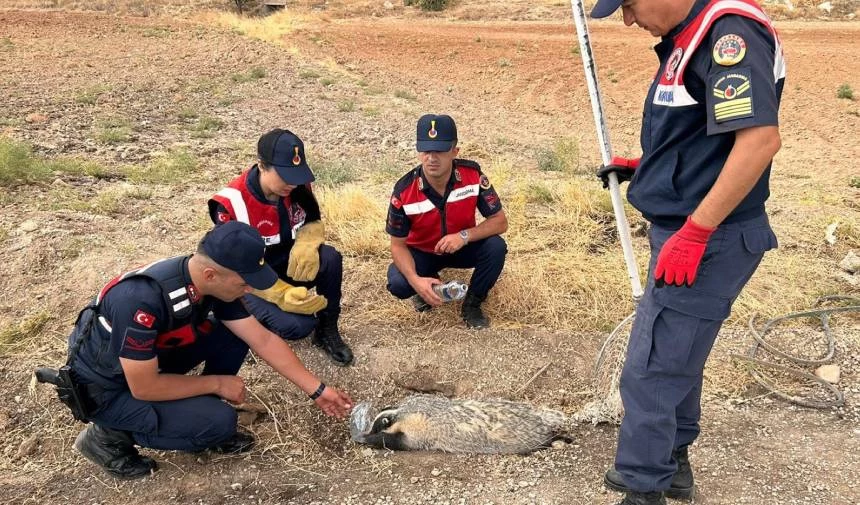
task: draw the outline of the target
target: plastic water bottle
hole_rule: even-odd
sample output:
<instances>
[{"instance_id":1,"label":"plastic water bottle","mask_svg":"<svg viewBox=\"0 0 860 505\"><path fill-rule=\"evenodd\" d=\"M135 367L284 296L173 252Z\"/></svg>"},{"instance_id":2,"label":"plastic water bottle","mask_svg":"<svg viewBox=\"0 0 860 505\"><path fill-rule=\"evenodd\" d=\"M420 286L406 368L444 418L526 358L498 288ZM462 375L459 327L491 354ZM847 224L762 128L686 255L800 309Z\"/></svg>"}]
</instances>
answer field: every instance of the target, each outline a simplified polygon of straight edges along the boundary
<instances>
[{"instance_id":1,"label":"plastic water bottle","mask_svg":"<svg viewBox=\"0 0 860 505\"><path fill-rule=\"evenodd\" d=\"M464 283L457 281L451 281L444 284L438 284L433 286L434 292L441 298L443 302L447 302L460 300L465 297L469 287Z\"/></svg>"}]
</instances>

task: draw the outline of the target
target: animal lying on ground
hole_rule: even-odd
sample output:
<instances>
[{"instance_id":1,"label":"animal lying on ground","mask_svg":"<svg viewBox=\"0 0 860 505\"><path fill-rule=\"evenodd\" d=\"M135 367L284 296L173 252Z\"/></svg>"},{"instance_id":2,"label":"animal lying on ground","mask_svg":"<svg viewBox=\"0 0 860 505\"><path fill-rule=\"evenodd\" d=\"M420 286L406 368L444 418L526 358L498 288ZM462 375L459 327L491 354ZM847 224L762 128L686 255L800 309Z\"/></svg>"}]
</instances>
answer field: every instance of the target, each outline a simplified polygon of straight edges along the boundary
<instances>
[{"instance_id":1,"label":"animal lying on ground","mask_svg":"<svg viewBox=\"0 0 860 505\"><path fill-rule=\"evenodd\" d=\"M566 435L567 419L561 412L505 400L460 400L431 395L415 395L406 398L394 407L387 407L374 416L370 402L361 403L353 408L350 421L353 440L379 448L395 450L432 450L455 453L509 453L522 454L548 447L556 440L571 441Z\"/></svg>"}]
</instances>

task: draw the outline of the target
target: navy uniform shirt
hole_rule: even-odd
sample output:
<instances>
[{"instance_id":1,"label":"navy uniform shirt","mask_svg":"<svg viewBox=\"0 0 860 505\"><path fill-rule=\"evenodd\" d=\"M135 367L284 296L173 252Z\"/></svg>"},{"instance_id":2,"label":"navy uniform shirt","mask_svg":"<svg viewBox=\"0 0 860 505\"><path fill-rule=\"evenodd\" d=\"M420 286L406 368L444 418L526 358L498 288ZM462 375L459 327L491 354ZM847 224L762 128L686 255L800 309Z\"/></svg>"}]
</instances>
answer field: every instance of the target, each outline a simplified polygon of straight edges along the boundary
<instances>
[{"instance_id":1,"label":"navy uniform shirt","mask_svg":"<svg viewBox=\"0 0 860 505\"><path fill-rule=\"evenodd\" d=\"M699 0L686 20L664 37L655 48L660 60L660 69L646 99L641 135L642 159L628 189L628 200L650 221L667 226L680 225L696 208L714 184L734 144L736 130L758 126L778 125L778 112L784 79L777 74L784 70L781 51L777 51L777 39L764 24L739 15L727 14L717 19L695 50L683 74L684 86L696 104L680 106L655 105L655 94L670 101L672 97L661 96L658 84L676 50L675 38L693 23L706 6L708 1ZM751 218L764 213L764 204L769 195L768 181L770 170L770 165L749 194L724 221L729 222ZM720 50L734 56L721 64L717 62Z\"/></svg>"},{"instance_id":2,"label":"navy uniform shirt","mask_svg":"<svg viewBox=\"0 0 860 505\"><path fill-rule=\"evenodd\" d=\"M119 283L108 291L101 303L99 313L111 325L109 351L111 361L120 358L139 360L149 360L164 352L170 352L172 348L160 347L157 343L157 336L170 330L168 312L161 289L154 280L143 277L133 277ZM193 319L196 324L202 323L212 311L216 320L235 320L247 318L249 314L239 300L231 302L224 302L213 297L204 296L193 307ZM97 320L93 322L103 337L106 332L103 323ZM190 278L186 266L186 277Z\"/></svg>"},{"instance_id":3,"label":"navy uniform shirt","mask_svg":"<svg viewBox=\"0 0 860 505\"><path fill-rule=\"evenodd\" d=\"M292 228L289 215L283 198L279 198L277 202L270 201L264 195L260 182L260 168L255 164L250 170L247 179L249 189L253 197L262 203L277 207L280 224L280 243L266 246L265 259L279 275L284 274L288 263L290 251L294 242L291 232ZM319 205L311 190L305 185L299 185L289 193L290 204L299 205L306 213L305 222L312 222L321 220L321 213ZM218 217L219 213L228 214L227 209L219 204L210 210L210 217L216 225L222 222Z\"/></svg>"}]
</instances>

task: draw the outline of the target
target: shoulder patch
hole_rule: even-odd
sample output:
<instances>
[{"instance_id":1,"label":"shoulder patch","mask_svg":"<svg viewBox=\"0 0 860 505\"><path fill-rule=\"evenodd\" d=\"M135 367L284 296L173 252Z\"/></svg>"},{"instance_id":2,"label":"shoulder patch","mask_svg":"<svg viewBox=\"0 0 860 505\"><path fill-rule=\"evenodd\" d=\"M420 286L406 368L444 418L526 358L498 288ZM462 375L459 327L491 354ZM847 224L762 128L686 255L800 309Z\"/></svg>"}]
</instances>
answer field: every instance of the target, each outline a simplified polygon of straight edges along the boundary
<instances>
[{"instance_id":1,"label":"shoulder patch","mask_svg":"<svg viewBox=\"0 0 860 505\"><path fill-rule=\"evenodd\" d=\"M481 174L479 183L481 188L486 190L490 188L491 184L488 178L485 174Z\"/></svg>"},{"instance_id":2,"label":"shoulder patch","mask_svg":"<svg viewBox=\"0 0 860 505\"><path fill-rule=\"evenodd\" d=\"M715 44L713 50L713 58L716 63L723 66L732 66L742 61L745 55L746 47L743 38L735 34L728 34L719 38Z\"/></svg>"},{"instance_id":3,"label":"shoulder patch","mask_svg":"<svg viewBox=\"0 0 860 505\"><path fill-rule=\"evenodd\" d=\"M133 318L134 321L142 326L146 327L151 329L156 320L155 316L146 312L141 309L138 309Z\"/></svg>"},{"instance_id":4,"label":"shoulder patch","mask_svg":"<svg viewBox=\"0 0 860 505\"><path fill-rule=\"evenodd\" d=\"M746 68L739 68L734 70L723 72L715 75L712 88L712 93L715 99L713 109L714 118L718 124L728 120L744 118L753 116L752 86L750 70Z\"/></svg>"},{"instance_id":5,"label":"shoulder patch","mask_svg":"<svg viewBox=\"0 0 860 505\"><path fill-rule=\"evenodd\" d=\"M402 202L396 197L398 196L392 196L390 202L392 206L398 209L402 208Z\"/></svg>"}]
</instances>

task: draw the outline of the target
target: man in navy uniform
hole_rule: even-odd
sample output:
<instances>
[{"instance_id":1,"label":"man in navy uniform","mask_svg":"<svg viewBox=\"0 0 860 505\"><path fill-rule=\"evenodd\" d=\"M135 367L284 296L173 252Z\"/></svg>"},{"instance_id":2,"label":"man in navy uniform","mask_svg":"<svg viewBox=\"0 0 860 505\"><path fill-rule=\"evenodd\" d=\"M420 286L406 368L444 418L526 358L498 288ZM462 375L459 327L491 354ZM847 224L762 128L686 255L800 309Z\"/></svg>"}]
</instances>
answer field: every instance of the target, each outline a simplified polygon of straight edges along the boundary
<instances>
[{"instance_id":1,"label":"man in navy uniform","mask_svg":"<svg viewBox=\"0 0 860 505\"><path fill-rule=\"evenodd\" d=\"M779 37L768 18L754 0L598 0L590 16L605 17L621 7L625 25L636 24L662 39L655 47L660 67L646 97L641 134L642 159L616 159L597 173L605 180L609 172L616 172L621 180L630 180L628 199L650 223L651 262L645 293L637 308L620 385L625 414L620 430L615 465L604 477L606 486L626 493L623 505L665 504L665 497L688 499L694 495L694 481L687 448L698 437L703 367L723 321L728 317L734 301L757 268L765 252L778 246L765 211L771 162L781 145L777 117L786 69Z\"/></svg>"},{"instance_id":2,"label":"man in navy uniform","mask_svg":"<svg viewBox=\"0 0 860 505\"><path fill-rule=\"evenodd\" d=\"M240 404L246 399L245 385L238 372L250 348L278 372L308 394L326 414L341 417L351 408L352 400L346 394L325 385L304 367L288 345L247 313L238 299L253 289L267 289L278 277L264 260L265 243L257 231L245 224L234 221L214 228L202 238L194 255L163 259L112 279L80 314L69 339L71 375L87 392L91 424L80 433L74 445L83 455L115 477L134 478L145 476L157 467L153 460L139 455L134 445L164 450L239 452L248 450L255 442L251 435L237 431L235 408L221 400ZM185 375L202 362L204 366L201 375Z\"/></svg>"},{"instance_id":3,"label":"man in navy uniform","mask_svg":"<svg viewBox=\"0 0 860 505\"><path fill-rule=\"evenodd\" d=\"M287 340L302 339L313 332L312 342L330 355L338 365L349 365L353 359L352 351L342 338L338 325L341 309L343 270L343 256L332 246L324 243L325 232L319 205L310 186L315 179L306 159L304 144L298 136L286 129L274 129L261 136L257 144L258 162L235 179L209 200L210 217L215 224L236 220L249 224L258 230L267 244L266 260L279 275L277 282L268 290L258 290L243 299L249 311L266 327ZM308 295L308 287L316 287L317 295Z\"/></svg>"},{"instance_id":4,"label":"man in navy uniform","mask_svg":"<svg viewBox=\"0 0 860 505\"><path fill-rule=\"evenodd\" d=\"M448 115L425 114L417 122L417 149L421 163L396 182L389 206L386 229L390 236L393 261L388 270L388 290L401 300L410 297L419 313L443 303L432 287L440 283L439 272L445 268L475 268L460 313L469 328L486 328L490 323L480 307L501 274L507 250L505 242L500 235L507 230L508 223L498 195L476 162L458 158L457 131L454 120ZM476 209L486 219L476 225Z\"/></svg>"}]
</instances>

